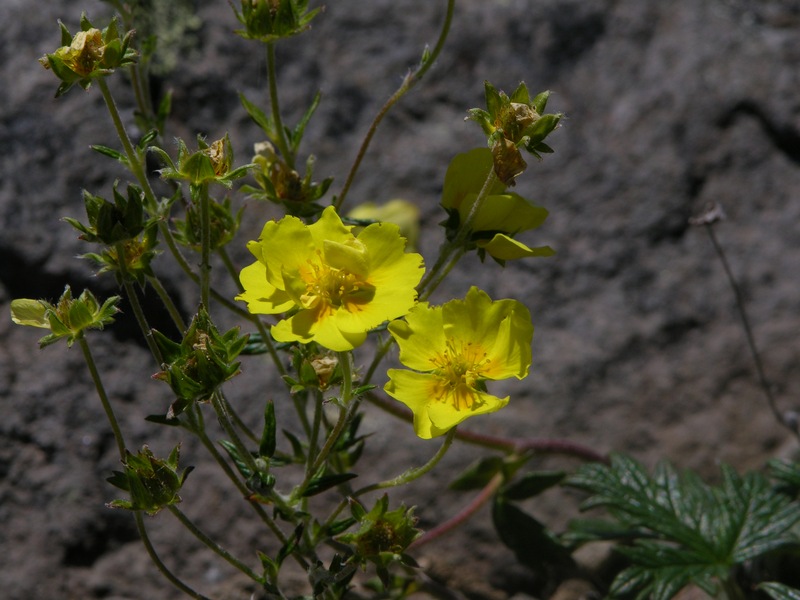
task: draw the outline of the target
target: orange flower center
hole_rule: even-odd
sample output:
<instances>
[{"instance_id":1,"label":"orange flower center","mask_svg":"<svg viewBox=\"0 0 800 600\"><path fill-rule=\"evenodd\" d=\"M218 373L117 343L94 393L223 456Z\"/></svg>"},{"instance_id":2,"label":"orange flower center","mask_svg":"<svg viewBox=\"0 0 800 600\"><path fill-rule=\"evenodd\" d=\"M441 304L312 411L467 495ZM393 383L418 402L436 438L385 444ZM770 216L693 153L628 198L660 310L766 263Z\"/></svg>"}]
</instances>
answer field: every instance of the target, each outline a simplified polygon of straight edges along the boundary
<instances>
[{"instance_id":1,"label":"orange flower center","mask_svg":"<svg viewBox=\"0 0 800 600\"><path fill-rule=\"evenodd\" d=\"M301 296L302 307L309 308L318 307L322 308L335 309L343 308L349 311L355 311L361 306L368 303L374 296L375 290L373 286L356 275L343 270L331 267L320 260L320 263L311 263L304 279L306 283L306 293Z\"/></svg>"},{"instance_id":2,"label":"orange flower center","mask_svg":"<svg viewBox=\"0 0 800 600\"><path fill-rule=\"evenodd\" d=\"M457 410L471 409L475 400L475 392L480 383L482 376L491 361L488 357L488 353L480 346L472 342L449 339L445 351L430 359L434 366L434 372L438 377L443 393L438 396L442 399L451 398Z\"/></svg>"}]
</instances>

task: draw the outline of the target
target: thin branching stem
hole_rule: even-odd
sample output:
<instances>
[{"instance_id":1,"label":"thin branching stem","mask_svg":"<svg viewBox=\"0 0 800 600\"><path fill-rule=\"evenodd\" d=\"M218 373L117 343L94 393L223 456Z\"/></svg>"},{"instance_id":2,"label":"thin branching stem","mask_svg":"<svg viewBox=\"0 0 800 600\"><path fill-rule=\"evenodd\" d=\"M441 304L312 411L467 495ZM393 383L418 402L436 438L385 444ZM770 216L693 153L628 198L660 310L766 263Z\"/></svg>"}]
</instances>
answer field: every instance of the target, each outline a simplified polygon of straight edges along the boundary
<instances>
[{"instance_id":1,"label":"thin branching stem","mask_svg":"<svg viewBox=\"0 0 800 600\"><path fill-rule=\"evenodd\" d=\"M608 463L608 456L584 445L567 440L546 438L538 439L522 438L524 439L507 438L476 433L460 428L455 435L456 439L474 445L507 453L521 454L527 451L532 451L537 453L570 456L591 462ZM397 402L387 400L370 391L364 395L370 402L389 413L410 423L413 419L412 414Z\"/></svg>"},{"instance_id":2,"label":"thin branching stem","mask_svg":"<svg viewBox=\"0 0 800 600\"><path fill-rule=\"evenodd\" d=\"M127 269L127 260L124 242L117 242L115 246L117 257L120 278L124 287L128 301L133 311L135 318L150 351L157 363L161 365L163 361L162 355L160 350L156 343L132 281Z\"/></svg>"},{"instance_id":3,"label":"thin branching stem","mask_svg":"<svg viewBox=\"0 0 800 600\"><path fill-rule=\"evenodd\" d=\"M439 36L433 50L429 53L416 70L410 71L404 79L401 85L380 109L370 126L360 147L355 160L349 172L345 183L334 204L337 210L342 206L360 166L380 123L393 106L421 80L437 59L446 41L452 22L455 4L455 0L448 0L445 16Z\"/></svg>"},{"instance_id":4,"label":"thin branching stem","mask_svg":"<svg viewBox=\"0 0 800 600\"><path fill-rule=\"evenodd\" d=\"M797 426L788 420L777 406L777 402L772 390L772 386L766 374L761 356L759 352L745 306L743 295L730 266L725 253L714 231L713 223L706 222L705 227L714 248L721 262L729 283L733 292L738 313L739 313L749 349L753 359L760 385L763 391L771 411L778 422L793 433L796 437L800 438L800 431Z\"/></svg>"},{"instance_id":5,"label":"thin branching stem","mask_svg":"<svg viewBox=\"0 0 800 600\"><path fill-rule=\"evenodd\" d=\"M121 461L125 462L126 456L126 446L122 432L108 397L101 378L97 369L96 364L85 337L81 336L79 339L79 344L83 353L85 361L89 369L93 381L110 425L117 445Z\"/></svg>"},{"instance_id":6,"label":"thin branching stem","mask_svg":"<svg viewBox=\"0 0 800 600\"><path fill-rule=\"evenodd\" d=\"M147 279L151 286L156 292L166 309L176 327L181 334L186 331L186 324L180 312L171 297L167 292L160 280L157 276L149 276Z\"/></svg>"},{"instance_id":7,"label":"thin branching stem","mask_svg":"<svg viewBox=\"0 0 800 600\"><path fill-rule=\"evenodd\" d=\"M196 600L210 600L207 597L197 592L186 584L176 576L172 572L161 560L151 542L147 533L143 519L140 511L135 511L134 515L138 531L147 552L151 560L162 575L179 590Z\"/></svg>"},{"instance_id":8,"label":"thin branching stem","mask_svg":"<svg viewBox=\"0 0 800 600\"><path fill-rule=\"evenodd\" d=\"M398 486L407 484L421 477L431 471L441 460L447 452L451 445L455 437L457 429L454 427L448 431L440 447L430 460L423 465L418 467L408 469L400 475L394 478L373 484L357 490L353 495L358 496L369 492Z\"/></svg>"},{"instance_id":9,"label":"thin branching stem","mask_svg":"<svg viewBox=\"0 0 800 600\"><path fill-rule=\"evenodd\" d=\"M227 562L253 580L260 584L263 583L263 579L240 560L214 541L206 534L184 513L176 505L169 505L168 509L181 523L185 528L201 542Z\"/></svg>"},{"instance_id":10,"label":"thin branching stem","mask_svg":"<svg viewBox=\"0 0 800 600\"><path fill-rule=\"evenodd\" d=\"M201 293L200 302L208 311L210 298L210 277L211 269L210 258L211 248L210 203L211 201L207 184L200 184L196 189L200 201L201 235L200 287Z\"/></svg>"}]
</instances>

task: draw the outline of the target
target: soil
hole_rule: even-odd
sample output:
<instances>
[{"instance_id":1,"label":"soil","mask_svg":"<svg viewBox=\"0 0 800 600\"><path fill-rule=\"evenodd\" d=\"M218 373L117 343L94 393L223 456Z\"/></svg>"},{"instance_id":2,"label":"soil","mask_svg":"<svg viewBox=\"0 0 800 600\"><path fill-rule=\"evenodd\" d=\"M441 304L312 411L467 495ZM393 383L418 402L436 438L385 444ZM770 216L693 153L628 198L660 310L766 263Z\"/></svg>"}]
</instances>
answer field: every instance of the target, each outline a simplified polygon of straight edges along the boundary
<instances>
[{"instance_id":1,"label":"soil","mask_svg":"<svg viewBox=\"0 0 800 600\"><path fill-rule=\"evenodd\" d=\"M515 190L549 209L550 217L526 242L554 247L556 257L513 262L502 268L469 256L432 300L442 302L477 284L495 298L516 297L530 307L536 328L532 374L525 381L498 385L492 391L513 396L508 408L464 425L483 434L568 440L603 452L627 452L651 467L663 459L713 480L722 461L743 470L761 468L768 458L796 453L796 439L777 423L765 399L725 272L705 229L688 223L711 203L720 203L728 218L714 227L739 286L780 413L800 410L800 200L800 43L800 9L788 0L502 0L460 0L448 44L428 76L384 119L348 197L349 204L403 197L419 206L422 217L421 253L431 262L441 241L439 196L451 156L485 143L478 126L463 119L468 108L483 106L483 80L509 92L523 79L532 91L553 90L548 109L565 113L564 125L549 138L556 152L530 164ZM73 90L55 101L56 79L35 60L59 44L58 18L75 32L82 9L98 24L109 14L108 6L95 0L36 3L8 0L0 5L3 34L0 44L0 313L0 524L0 595L10 600L59 599L161 600L180 596L155 570L141 546L130 514L105 507L118 493L104 481L119 466L115 446L79 349L61 344L38 350L39 331L12 325L7 305L16 297L57 299L66 284L107 297L117 292L114 281L75 256L91 250L60 217L84 218L81 191L107 196L123 169L89 150L89 144L117 145L99 90ZM375 0L360 3L330 2L310 31L278 46L281 103L292 123L319 89L324 98L307 131L302 151L315 153L317 177L333 176L337 194L374 115L436 38L446 3L415 0ZM131 448L147 444L160 455L181 441L184 464L196 466L182 493L185 512L255 567L255 548L275 548L197 444L179 430L151 425L143 417L165 412L170 400L126 307L120 322L89 339ZM265 57L259 46L231 34L238 22L224 0L197 0L198 23L172 14L162 32L179 31L175 70L152 83L175 94L167 137L230 136L240 165L262 136L240 104L237 92L266 107ZM429 581L460 597L498 599L550 596L556 586L515 563L513 554L499 542L486 507L464 526L414 553ZM214 599L249 598L253 591L163 513L146 521L158 554L186 581ZM367 406L363 430L371 433L362 478L389 477L426 460L439 447L373 406ZM428 529L452 516L473 498L445 489L458 472L487 451L458 443L434 473L391 496L415 506L422 527ZM229 391L243 417L257 427L266 398L276 398L280 418L290 419L280 382L248 357ZM524 507L557 531L576 514L577 494L552 491ZM248 200L246 216L230 251L238 265L248 264L246 243L276 211ZM165 259L155 265L186 315L196 309L196 292ZM110 86L131 129L133 103L122 75L114 75ZM142 296L154 327L171 332L151 291ZM573 469L577 459L541 456L532 466ZM586 596L586 583L572 580L558 590L559 599ZM218 306L211 308L225 327L233 324ZM608 564L603 549L584 560ZM300 590L304 574L296 572L288 584ZM219 276L217 284L232 296L235 290Z\"/></svg>"}]
</instances>

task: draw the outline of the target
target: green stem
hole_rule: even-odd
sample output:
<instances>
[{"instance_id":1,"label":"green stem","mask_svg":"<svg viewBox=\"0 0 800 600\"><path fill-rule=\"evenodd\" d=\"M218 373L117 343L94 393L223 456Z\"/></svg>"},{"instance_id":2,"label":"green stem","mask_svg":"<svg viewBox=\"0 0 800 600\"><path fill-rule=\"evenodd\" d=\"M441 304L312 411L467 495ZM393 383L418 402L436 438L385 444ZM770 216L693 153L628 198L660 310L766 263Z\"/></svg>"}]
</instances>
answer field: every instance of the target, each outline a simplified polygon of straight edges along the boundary
<instances>
[{"instance_id":1,"label":"green stem","mask_svg":"<svg viewBox=\"0 0 800 600\"><path fill-rule=\"evenodd\" d=\"M127 260L125 248L123 242L119 242L115 245L120 275L127 298L143 336L151 353L160 366L163 362L161 352L156 343L136 292L127 269Z\"/></svg>"},{"instance_id":2,"label":"green stem","mask_svg":"<svg viewBox=\"0 0 800 600\"><path fill-rule=\"evenodd\" d=\"M254 571L218 544L207 535L175 505L170 505L168 508L173 515L179 520L184 527L201 542L235 568L239 570L253 580L260 584L263 584L263 579L257 575Z\"/></svg>"},{"instance_id":3,"label":"green stem","mask_svg":"<svg viewBox=\"0 0 800 600\"><path fill-rule=\"evenodd\" d=\"M106 82L102 77L97 80L119 138L128 159L129 167L144 191L148 206L148 211L153 215L160 214L159 205L138 155L135 151L123 124L115 103ZM183 271L197 284L201 278L195 274L178 248L166 223L163 219L158 222L159 231L164 239L171 253ZM211 296L232 311L241 316L247 316L247 312L216 291L211 290Z\"/></svg>"},{"instance_id":4,"label":"green stem","mask_svg":"<svg viewBox=\"0 0 800 600\"><path fill-rule=\"evenodd\" d=\"M421 80L437 59L446 41L452 21L455 4L455 0L447 0L446 14L435 47L417 69L408 73L401 85L382 107L372 122L360 147L356 158L351 168L344 185L334 204L337 210L341 207L379 125L392 107Z\"/></svg>"},{"instance_id":5,"label":"green stem","mask_svg":"<svg viewBox=\"0 0 800 600\"><path fill-rule=\"evenodd\" d=\"M281 116L279 103L276 67L275 46L275 42L267 42L267 65L269 90L272 118L276 136L275 141L287 165L290 169L294 169L294 155L291 151L289 146Z\"/></svg>"},{"instance_id":6,"label":"green stem","mask_svg":"<svg viewBox=\"0 0 800 600\"><path fill-rule=\"evenodd\" d=\"M126 452L124 438L104 387L88 344L85 338L81 337L79 341L82 351L113 433L118 449L121 461L125 462ZM176 587L188 595L199 600L209 600L204 596L198 593L184 583L169 570L160 559L152 544L146 531L140 511L134 511L134 517L140 537L150 558L162 575Z\"/></svg>"},{"instance_id":7,"label":"green stem","mask_svg":"<svg viewBox=\"0 0 800 600\"><path fill-rule=\"evenodd\" d=\"M307 468L307 475L313 476L312 466L316 460L317 454L317 447L318 443L323 411L323 399L321 391L317 391L314 398L315 407L313 423L310 430L309 440Z\"/></svg>"},{"instance_id":8,"label":"green stem","mask_svg":"<svg viewBox=\"0 0 800 600\"><path fill-rule=\"evenodd\" d=\"M124 438L101 379L88 343L83 335L79 341L85 360L110 425L118 448L120 459L124 462L126 458L126 448Z\"/></svg>"},{"instance_id":9,"label":"green stem","mask_svg":"<svg viewBox=\"0 0 800 600\"><path fill-rule=\"evenodd\" d=\"M208 186L207 184L202 184L196 189L200 199L201 223L201 252L200 275L201 303L208 311L210 296L210 273L211 271L210 258L211 233L210 228L210 200Z\"/></svg>"},{"instance_id":10,"label":"green stem","mask_svg":"<svg viewBox=\"0 0 800 600\"><path fill-rule=\"evenodd\" d=\"M252 455L242 441L233 425L232 418L228 409L227 404L219 391L212 395L211 402L221 426L236 448L241 458L252 473L257 473L259 470Z\"/></svg>"},{"instance_id":11,"label":"green stem","mask_svg":"<svg viewBox=\"0 0 800 600\"><path fill-rule=\"evenodd\" d=\"M448 431L441 446L431 459L426 463L419 467L409 469L400 475L394 478L368 486L356 491L353 495L358 496L372 491L394 487L407 484L426 474L436 466L447 452L451 445L456 434L456 428L454 427Z\"/></svg>"},{"instance_id":12,"label":"green stem","mask_svg":"<svg viewBox=\"0 0 800 600\"><path fill-rule=\"evenodd\" d=\"M394 339L391 335L381 342L373 357L373 358L363 378L363 385L367 385L371 380L380 363L394 343Z\"/></svg>"},{"instance_id":13,"label":"green stem","mask_svg":"<svg viewBox=\"0 0 800 600\"><path fill-rule=\"evenodd\" d=\"M157 276L149 276L148 281L155 291L161 300L179 332L183 333L186 329L186 325L180 312L177 308L172 299Z\"/></svg>"},{"instance_id":14,"label":"green stem","mask_svg":"<svg viewBox=\"0 0 800 600\"><path fill-rule=\"evenodd\" d=\"M113 122L115 128L128 160L128 165L142 188L149 205L149 210L155 214L158 204L156 198L145 172L143 165L130 140L108 86L104 78L98 78L97 81Z\"/></svg>"},{"instance_id":15,"label":"green stem","mask_svg":"<svg viewBox=\"0 0 800 600\"><path fill-rule=\"evenodd\" d=\"M420 294L420 299L424 300L430 296L446 275L455 265L465 252L466 243L471 232L472 224L482 204L489 195L490 191L497 181L497 177L493 166L491 166L483 185L465 220L460 223L458 232L453 240L443 245L436 262L426 274L419 286ZM447 265L444 274L439 273ZM451 260L452 255L457 252L457 256Z\"/></svg>"},{"instance_id":16,"label":"green stem","mask_svg":"<svg viewBox=\"0 0 800 600\"><path fill-rule=\"evenodd\" d=\"M426 283L426 287L419 297L419 301L426 301L444 280L464 255L466 251L463 245L460 247L454 248L454 251L448 252L450 259L445 267L437 269L438 272L434 279L429 278Z\"/></svg>"},{"instance_id":17,"label":"green stem","mask_svg":"<svg viewBox=\"0 0 800 600\"><path fill-rule=\"evenodd\" d=\"M259 443L260 439L247 425L241 418L222 392L220 392L220 398L224 405L227 412L231 417L234 424L251 440L256 443Z\"/></svg>"},{"instance_id":18,"label":"green stem","mask_svg":"<svg viewBox=\"0 0 800 600\"><path fill-rule=\"evenodd\" d=\"M148 536L140 511L135 511L134 514L138 531L143 543L150 558L161 574L177 588L187 595L197 600L209 600L207 597L195 591L190 587L184 583L176 576L172 573L160 559Z\"/></svg>"},{"instance_id":19,"label":"green stem","mask_svg":"<svg viewBox=\"0 0 800 600\"><path fill-rule=\"evenodd\" d=\"M295 488L295 494L302 494L313 477L326 461L348 422L350 415L357 409L358 402L352 402L352 370L350 352L338 352L338 358L342 374L341 397L339 403L339 414L336 423L329 433L324 445L311 464L301 485ZM318 410L322 410L320 405Z\"/></svg>"},{"instance_id":20,"label":"green stem","mask_svg":"<svg viewBox=\"0 0 800 600\"><path fill-rule=\"evenodd\" d=\"M240 479L217 449L206 433L203 421L202 413L198 408L194 411L187 411L190 422L190 431L197 435L203 445L222 469L244 498L248 498L252 494ZM248 502L262 520L275 535L282 545L288 540L273 519L269 517L260 505L253 501Z\"/></svg>"}]
</instances>

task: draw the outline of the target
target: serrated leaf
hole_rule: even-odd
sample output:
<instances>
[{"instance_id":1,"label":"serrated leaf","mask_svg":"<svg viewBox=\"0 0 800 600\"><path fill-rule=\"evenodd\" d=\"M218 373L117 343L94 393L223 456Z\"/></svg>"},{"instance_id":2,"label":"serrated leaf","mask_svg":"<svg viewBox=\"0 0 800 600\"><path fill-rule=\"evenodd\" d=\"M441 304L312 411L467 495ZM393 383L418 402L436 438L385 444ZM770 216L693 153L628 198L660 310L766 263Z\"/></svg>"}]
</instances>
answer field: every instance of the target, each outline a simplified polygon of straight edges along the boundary
<instances>
[{"instance_id":1,"label":"serrated leaf","mask_svg":"<svg viewBox=\"0 0 800 600\"><path fill-rule=\"evenodd\" d=\"M636 592L637 597L667 599L690 582L709 592L714 590L718 581L727 579L732 569L773 550L798 543L791 530L800 520L800 504L773 488L761 473L738 474L729 466L722 466L722 485L710 487L692 472L678 474L666 463L659 465L651 478L641 465L627 457L615 455L609 465L592 464L584 466L566 483L587 490L591 495L583 507L605 507L623 531L636 534L633 546L618 548L634 564L619 575L612 586L611 595ZM577 526L578 537L588 532Z\"/></svg>"},{"instance_id":2,"label":"serrated leaf","mask_svg":"<svg viewBox=\"0 0 800 600\"><path fill-rule=\"evenodd\" d=\"M800 600L800 590L786 585L779 582L763 582L757 586L757 589L764 591L767 594L774 600Z\"/></svg>"}]
</instances>

